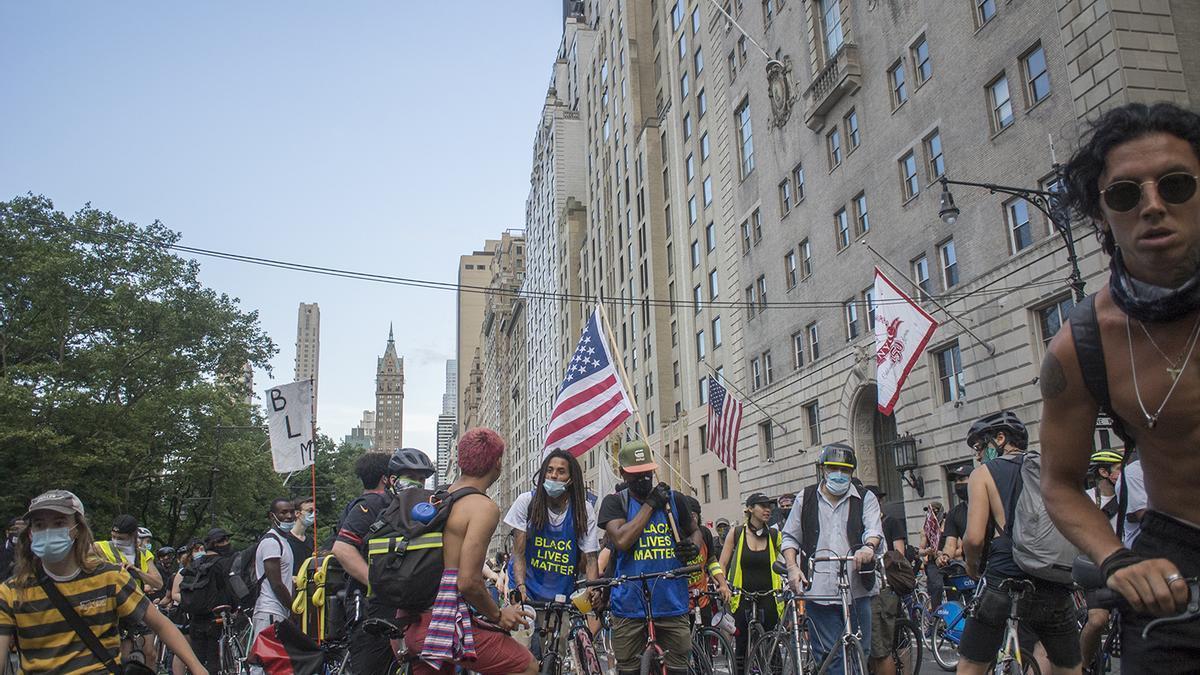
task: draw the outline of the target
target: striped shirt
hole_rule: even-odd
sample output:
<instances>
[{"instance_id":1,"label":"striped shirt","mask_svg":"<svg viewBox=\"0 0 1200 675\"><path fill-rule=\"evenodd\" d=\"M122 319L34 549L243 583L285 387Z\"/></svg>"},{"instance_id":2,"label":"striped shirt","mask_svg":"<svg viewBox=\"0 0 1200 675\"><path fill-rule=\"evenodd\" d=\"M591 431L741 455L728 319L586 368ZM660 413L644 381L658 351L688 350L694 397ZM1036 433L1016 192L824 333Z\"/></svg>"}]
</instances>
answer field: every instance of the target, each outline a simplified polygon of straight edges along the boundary
<instances>
[{"instance_id":1,"label":"striped shirt","mask_svg":"<svg viewBox=\"0 0 1200 675\"><path fill-rule=\"evenodd\" d=\"M108 672L53 605L40 585L18 586L13 578L0 585L0 635L15 636L20 652L22 673L60 673L66 675ZM119 636L118 622L141 622L149 606L149 602L128 573L111 564L99 564L92 572L83 571L75 578L66 582L56 582L58 589L119 662Z\"/></svg>"}]
</instances>

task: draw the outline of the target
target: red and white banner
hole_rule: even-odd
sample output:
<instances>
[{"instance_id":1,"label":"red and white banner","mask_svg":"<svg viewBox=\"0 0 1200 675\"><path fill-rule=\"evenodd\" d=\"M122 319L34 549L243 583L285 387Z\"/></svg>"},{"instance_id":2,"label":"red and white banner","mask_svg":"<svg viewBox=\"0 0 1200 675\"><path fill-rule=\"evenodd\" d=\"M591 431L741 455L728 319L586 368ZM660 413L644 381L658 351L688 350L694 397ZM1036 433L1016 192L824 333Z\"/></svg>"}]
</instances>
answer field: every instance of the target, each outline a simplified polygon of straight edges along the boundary
<instances>
[{"instance_id":1,"label":"red and white banner","mask_svg":"<svg viewBox=\"0 0 1200 675\"><path fill-rule=\"evenodd\" d=\"M878 410L887 416L892 413L904 381L926 347L937 326L937 322L915 302L892 282L876 266L874 287L875 321L874 326L877 374Z\"/></svg>"}]
</instances>

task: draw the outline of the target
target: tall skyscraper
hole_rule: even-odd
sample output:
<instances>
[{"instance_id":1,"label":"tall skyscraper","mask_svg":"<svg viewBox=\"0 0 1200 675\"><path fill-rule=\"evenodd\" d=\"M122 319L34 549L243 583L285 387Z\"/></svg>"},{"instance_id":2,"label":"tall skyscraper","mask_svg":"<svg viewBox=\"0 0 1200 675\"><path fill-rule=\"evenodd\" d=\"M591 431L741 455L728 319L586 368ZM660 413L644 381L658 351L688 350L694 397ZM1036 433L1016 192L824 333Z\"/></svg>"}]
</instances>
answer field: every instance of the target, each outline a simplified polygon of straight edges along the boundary
<instances>
[{"instance_id":1,"label":"tall skyscraper","mask_svg":"<svg viewBox=\"0 0 1200 675\"><path fill-rule=\"evenodd\" d=\"M314 383L313 390L313 407L317 410L318 394L319 371L320 329L320 310L317 303L300 303L298 313L295 365L295 380L299 381L311 379Z\"/></svg>"},{"instance_id":2,"label":"tall skyscraper","mask_svg":"<svg viewBox=\"0 0 1200 675\"><path fill-rule=\"evenodd\" d=\"M440 484L445 480L450 460L451 445L456 435L457 414L457 383L458 379L457 366L457 360L451 359L446 361L446 380L442 411L437 420L437 444L436 461L437 473L435 484Z\"/></svg>"},{"instance_id":3,"label":"tall skyscraper","mask_svg":"<svg viewBox=\"0 0 1200 675\"><path fill-rule=\"evenodd\" d=\"M384 355L377 360L376 393L376 410L374 444L374 450L382 452L391 452L402 446L404 383L404 360L396 354L393 331L389 326L389 336Z\"/></svg>"},{"instance_id":4,"label":"tall skyscraper","mask_svg":"<svg viewBox=\"0 0 1200 675\"><path fill-rule=\"evenodd\" d=\"M445 382L446 386L443 401L442 413L447 414L456 415L458 408L457 393L458 371L458 361L455 359L446 360L446 377Z\"/></svg>"},{"instance_id":5,"label":"tall skyscraper","mask_svg":"<svg viewBox=\"0 0 1200 675\"><path fill-rule=\"evenodd\" d=\"M467 390L474 384L471 375L475 356L480 346L486 296L481 291L459 290L457 294L456 313L456 362L466 375L457 379L457 422L459 432L465 431L468 418L465 402L472 393ZM458 268L458 284L463 287L484 288L490 284L492 276L489 268L492 259L501 244L498 240L487 240L482 250L475 251L471 254L461 256Z\"/></svg>"}]
</instances>

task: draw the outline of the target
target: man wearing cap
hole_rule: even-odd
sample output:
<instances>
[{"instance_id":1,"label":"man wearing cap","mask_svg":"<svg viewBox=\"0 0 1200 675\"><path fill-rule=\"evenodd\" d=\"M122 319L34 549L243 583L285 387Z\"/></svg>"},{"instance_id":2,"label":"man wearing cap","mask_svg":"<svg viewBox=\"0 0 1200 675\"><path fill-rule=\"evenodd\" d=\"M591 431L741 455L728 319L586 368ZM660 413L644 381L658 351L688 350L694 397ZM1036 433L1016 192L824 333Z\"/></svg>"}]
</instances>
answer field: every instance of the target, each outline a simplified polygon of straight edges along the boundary
<instances>
[{"instance_id":1,"label":"man wearing cap","mask_svg":"<svg viewBox=\"0 0 1200 675\"><path fill-rule=\"evenodd\" d=\"M95 551L105 561L119 566L128 571L143 592L149 594L157 593L163 586L162 578L154 562L154 556L149 550L143 551L139 545L139 528L137 518L127 513L117 517L111 529L111 540L96 542ZM134 648L134 638L147 635L150 631L143 623L129 626L129 638L122 640L121 647L123 656L127 656ZM147 663L153 662L156 650L153 640L143 639L141 649Z\"/></svg>"},{"instance_id":2,"label":"man wearing cap","mask_svg":"<svg viewBox=\"0 0 1200 675\"><path fill-rule=\"evenodd\" d=\"M790 493L786 493L777 497L776 501L776 505L772 512L769 524L781 529L791 512L794 501L794 494Z\"/></svg>"},{"instance_id":3,"label":"man wearing cap","mask_svg":"<svg viewBox=\"0 0 1200 675\"><path fill-rule=\"evenodd\" d=\"M880 506L876 496L852 484L852 475L857 465L855 450L846 444L834 443L823 447L818 457L817 466L819 483L807 487L795 496L795 505L783 529L782 546L790 583L794 591L801 592L808 583L808 563L819 550L823 555L854 555L854 572L869 570L873 566L875 553L882 552L883 535ZM829 601L807 601L806 611L818 638L813 644L815 658L820 661L842 633L844 626L840 604ZM851 573L850 579L852 627L862 631L864 655L870 659L871 631L871 596L879 593L872 574ZM813 567L810 594L833 599L839 595L836 563L818 563ZM844 667L839 653L830 672L842 674Z\"/></svg>"},{"instance_id":4,"label":"man wearing cap","mask_svg":"<svg viewBox=\"0 0 1200 675\"><path fill-rule=\"evenodd\" d=\"M655 484L656 465L646 442L638 440L626 443L620 450L618 458L622 477L628 487L605 497L601 504L598 523L605 531L615 550L615 576L664 572L684 566L696 556L703 542L684 495L672 490L666 483ZM680 675L687 673L690 642L688 579L682 578L661 580L654 584L653 603L657 642L667 652L666 665L669 673ZM621 584L613 590L610 604L613 617L612 640L619 673L633 673L639 671L639 659L647 644L645 612L639 584Z\"/></svg>"},{"instance_id":5,"label":"man wearing cap","mask_svg":"<svg viewBox=\"0 0 1200 675\"><path fill-rule=\"evenodd\" d=\"M204 548L194 557L189 567L195 572L203 567L211 568L211 578L222 580L227 600L222 604L234 604L224 580L230 575L235 554L232 548L228 532L218 527L208 530L203 542ZM198 657L203 664L215 670L219 667L219 643L221 628L216 622L213 613L191 615L188 636Z\"/></svg>"}]
</instances>

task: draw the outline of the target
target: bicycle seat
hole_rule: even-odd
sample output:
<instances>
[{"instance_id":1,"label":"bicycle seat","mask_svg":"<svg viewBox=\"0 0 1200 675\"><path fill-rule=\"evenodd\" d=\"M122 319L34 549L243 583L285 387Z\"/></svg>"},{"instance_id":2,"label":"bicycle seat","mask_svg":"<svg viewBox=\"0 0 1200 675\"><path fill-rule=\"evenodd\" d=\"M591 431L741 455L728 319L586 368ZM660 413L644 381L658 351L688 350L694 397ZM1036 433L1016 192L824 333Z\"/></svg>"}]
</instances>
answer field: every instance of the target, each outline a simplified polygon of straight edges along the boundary
<instances>
[{"instance_id":1,"label":"bicycle seat","mask_svg":"<svg viewBox=\"0 0 1200 675\"><path fill-rule=\"evenodd\" d=\"M371 618L363 621L361 627L364 632L376 637L382 637L390 639L397 639L404 635L404 629L389 620L381 618Z\"/></svg>"},{"instance_id":2,"label":"bicycle seat","mask_svg":"<svg viewBox=\"0 0 1200 675\"><path fill-rule=\"evenodd\" d=\"M229 605L220 605L222 606L217 606L212 609L213 615L220 615L228 613L231 614L234 612L234 608Z\"/></svg>"},{"instance_id":3,"label":"bicycle seat","mask_svg":"<svg viewBox=\"0 0 1200 675\"><path fill-rule=\"evenodd\" d=\"M1026 579L1007 578L1001 581L998 586L998 589L1003 592L1022 594L1033 591L1035 587L1033 581Z\"/></svg>"}]
</instances>

